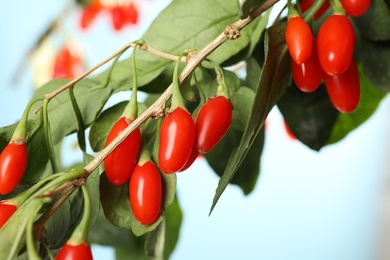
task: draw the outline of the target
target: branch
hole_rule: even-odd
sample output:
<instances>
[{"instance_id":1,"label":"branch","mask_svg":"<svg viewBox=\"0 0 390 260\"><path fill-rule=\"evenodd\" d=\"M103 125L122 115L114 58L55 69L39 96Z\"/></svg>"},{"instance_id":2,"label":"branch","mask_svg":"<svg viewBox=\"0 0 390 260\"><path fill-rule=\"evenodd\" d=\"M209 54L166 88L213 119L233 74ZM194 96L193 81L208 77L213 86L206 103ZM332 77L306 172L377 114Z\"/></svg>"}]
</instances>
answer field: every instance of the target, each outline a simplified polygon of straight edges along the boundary
<instances>
[{"instance_id":1,"label":"branch","mask_svg":"<svg viewBox=\"0 0 390 260\"><path fill-rule=\"evenodd\" d=\"M162 52L151 47L146 44L140 45L132 42L126 44L114 53L102 61L86 71L78 77L72 80L66 84L52 92L44 95L44 98L49 101L53 98L67 89L72 87L87 76L105 64L124 52L131 47L137 46L138 49L149 52L155 55L167 59L176 61L178 58L177 56ZM38 113L42 108L41 106L35 110L34 114ZM182 61L185 62L184 58Z\"/></svg>"},{"instance_id":2,"label":"branch","mask_svg":"<svg viewBox=\"0 0 390 260\"><path fill-rule=\"evenodd\" d=\"M234 40L240 37L240 31L273 5L280 0L265 0L262 4L252 11L247 18L238 21L231 25L228 25L225 30L212 41L202 49L191 56L186 66L181 73L179 77L179 82L182 83L201 63L205 59L216 49L225 42L229 40ZM116 147L135 129L143 124L147 120L152 117L161 116L166 103L171 96L173 84L171 84L153 104L146 110L125 129L87 165L83 168L89 174L93 172Z\"/></svg>"}]
</instances>

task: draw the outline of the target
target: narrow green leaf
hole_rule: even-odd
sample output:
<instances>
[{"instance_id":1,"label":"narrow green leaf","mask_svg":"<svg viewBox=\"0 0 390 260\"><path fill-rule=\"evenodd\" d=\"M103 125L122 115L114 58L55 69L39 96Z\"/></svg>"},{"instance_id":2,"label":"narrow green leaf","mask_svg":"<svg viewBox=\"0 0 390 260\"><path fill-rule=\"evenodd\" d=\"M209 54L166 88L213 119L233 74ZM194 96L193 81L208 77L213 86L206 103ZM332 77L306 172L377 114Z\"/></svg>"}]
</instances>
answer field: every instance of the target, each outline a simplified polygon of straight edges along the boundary
<instances>
[{"instance_id":1,"label":"narrow green leaf","mask_svg":"<svg viewBox=\"0 0 390 260\"><path fill-rule=\"evenodd\" d=\"M230 159L226 168L218 184L211 208L210 213L211 213L223 192L237 171L254 141L262 126L269 112L284 92L291 79L290 70L290 60L287 51L287 47L284 38L286 23L282 23L271 27L267 30L264 43L266 56L265 62L261 73L259 86L255 93L255 101L251 115L238 148L230 155Z\"/></svg>"},{"instance_id":2,"label":"narrow green leaf","mask_svg":"<svg viewBox=\"0 0 390 260\"><path fill-rule=\"evenodd\" d=\"M246 80L245 78L245 80L249 88L253 89L251 90L255 90L258 88L259 84L259 80L260 80L259 76L261 73L261 69L259 64L255 58L251 57L247 60Z\"/></svg>"},{"instance_id":3,"label":"narrow green leaf","mask_svg":"<svg viewBox=\"0 0 390 260\"><path fill-rule=\"evenodd\" d=\"M255 95L254 91L249 88L245 87L241 87L232 95L230 100L233 105L234 109L233 110L232 127L238 130L243 131L244 131L249 119L252 109L254 102Z\"/></svg>"},{"instance_id":4,"label":"narrow green leaf","mask_svg":"<svg viewBox=\"0 0 390 260\"><path fill-rule=\"evenodd\" d=\"M85 152L86 150L85 130L85 128L84 121L82 116L76 99L74 95L74 88L71 88L67 91L69 91L70 99L72 104L73 110L74 110L78 125L77 134L78 143L81 150Z\"/></svg>"},{"instance_id":5,"label":"narrow green leaf","mask_svg":"<svg viewBox=\"0 0 390 260\"><path fill-rule=\"evenodd\" d=\"M238 185L244 193L247 196L254 188L260 172L260 162L264 141L264 132L262 131L257 136L253 144L249 150L245 158L238 169L236 173L229 183ZM204 155L212 169L220 176L222 176L228 164L230 159L229 155L236 151L244 132L231 128L220 142L209 152Z\"/></svg>"}]
</instances>

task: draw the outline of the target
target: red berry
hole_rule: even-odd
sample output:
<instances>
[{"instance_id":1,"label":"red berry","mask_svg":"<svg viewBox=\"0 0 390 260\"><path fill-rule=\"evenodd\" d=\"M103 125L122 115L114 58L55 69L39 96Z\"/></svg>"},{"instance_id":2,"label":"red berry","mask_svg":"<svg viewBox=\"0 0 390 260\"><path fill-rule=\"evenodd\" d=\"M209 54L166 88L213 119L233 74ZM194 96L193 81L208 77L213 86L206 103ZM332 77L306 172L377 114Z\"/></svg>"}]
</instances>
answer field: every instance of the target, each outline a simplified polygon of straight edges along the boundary
<instances>
[{"instance_id":1,"label":"red berry","mask_svg":"<svg viewBox=\"0 0 390 260\"><path fill-rule=\"evenodd\" d=\"M75 54L71 52L71 50L66 46L64 46L60 51L57 57L56 58L54 65L53 78L68 78L66 79L74 78L82 74L83 70L82 58Z\"/></svg>"},{"instance_id":2,"label":"red berry","mask_svg":"<svg viewBox=\"0 0 390 260\"><path fill-rule=\"evenodd\" d=\"M93 258L91 249L88 243L85 242L77 245L65 244L58 253L56 257L54 258L57 260L74 260L78 259L87 260L92 260Z\"/></svg>"},{"instance_id":3,"label":"red berry","mask_svg":"<svg viewBox=\"0 0 390 260\"><path fill-rule=\"evenodd\" d=\"M80 19L80 26L82 29L86 29L100 12L103 8L103 7L100 2L100 0L93 0L92 3L83 9Z\"/></svg>"},{"instance_id":4,"label":"red berry","mask_svg":"<svg viewBox=\"0 0 390 260\"><path fill-rule=\"evenodd\" d=\"M161 126L160 133L160 142L158 154L158 163L160 170L166 173L173 173L182 169L186 163L191 153L195 140L195 125L190 113L182 108L178 106L174 111L168 114L165 118Z\"/></svg>"},{"instance_id":5,"label":"red berry","mask_svg":"<svg viewBox=\"0 0 390 260\"><path fill-rule=\"evenodd\" d=\"M25 143L19 144L13 143L9 143L2 152L0 156L0 194L6 194L12 191L16 187L23 176L27 165L28 157L27 147Z\"/></svg>"},{"instance_id":6,"label":"red berry","mask_svg":"<svg viewBox=\"0 0 390 260\"><path fill-rule=\"evenodd\" d=\"M353 111L357 106L359 102L360 96L360 89L359 74L357 66L355 61L353 60L350 66L346 72L338 76L325 75L325 83L328 94L330 99L332 103L336 109L343 113L348 113Z\"/></svg>"},{"instance_id":7,"label":"red berry","mask_svg":"<svg viewBox=\"0 0 390 260\"><path fill-rule=\"evenodd\" d=\"M355 17L358 17L364 14L368 9L370 5L371 1L372 0L343 0L341 1L344 8L348 15Z\"/></svg>"},{"instance_id":8,"label":"red berry","mask_svg":"<svg viewBox=\"0 0 390 260\"><path fill-rule=\"evenodd\" d=\"M16 205L4 203L4 201L0 201L0 230L3 226L14 213L17 209Z\"/></svg>"},{"instance_id":9,"label":"red berry","mask_svg":"<svg viewBox=\"0 0 390 260\"><path fill-rule=\"evenodd\" d=\"M218 97L211 98L203 105L199 111L197 116L195 125L196 131L196 141L195 145L199 152L204 153L208 152L221 140L228 130L231 124L232 120L232 113L233 107L229 100L222 96L216 96Z\"/></svg>"},{"instance_id":10,"label":"red berry","mask_svg":"<svg viewBox=\"0 0 390 260\"><path fill-rule=\"evenodd\" d=\"M142 165L137 164L134 170L130 179L129 188L129 195L130 205L134 216L141 224L146 225L152 224L159 217L162 200L162 181L161 176L155 164L151 161L148 161Z\"/></svg>"},{"instance_id":11,"label":"red berry","mask_svg":"<svg viewBox=\"0 0 390 260\"><path fill-rule=\"evenodd\" d=\"M301 91L306 92L312 92L316 90L319 86L322 81L323 77L323 72L319 62L316 47L316 42L313 37L312 51L309 59L305 62L298 64L292 59L292 73L294 81L296 85Z\"/></svg>"},{"instance_id":12,"label":"red berry","mask_svg":"<svg viewBox=\"0 0 390 260\"><path fill-rule=\"evenodd\" d=\"M112 184L117 185L121 185L125 183L130 177L136 163L138 156L141 144L141 135L140 130L141 129L137 128L106 157L104 161L105 171L108 179ZM129 125L124 116L115 123L110 132L107 138L106 145L107 146Z\"/></svg>"},{"instance_id":13,"label":"red berry","mask_svg":"<svg viewBox=\"0 0 390 260\"><path fill-rule=\"evenodd\" d=\"M311 30L309 25L299 16L289 18L285 34L285 38L291 57L296 63L300 64L306 61L310 56L312 49L312 38L313 38Z\"/></svg>"},{"instance_id":14,"label":"red berry","mask_svg":"<svg viewBox=\"0 0 390 260\"><path fill-rule=\"evenodd\" d=\"M180 169L180 172L184 171L189 168L200 154L198 150L197 150L195 146L193 146L191 153L186 163L183 167L184 168Z\"/></svg>"},{"instance_id":15,"label":"red berry","mask_svg":"<svg viewBox=\"0 0 390 260\"><path fill-rule=\"evenodd\" d=\"M130 24L137 24L138 22L138 11L136 7L132 1L125 9L125 11L126 21Z\"/></svg>"},{"instance_id":16,"label":"red berry","mask_svg":"<svg viewBox=\"0 0 390 260\"><path fill-rule=\"evenodd\" d=\"M314 16L314 20L316 20L320 18L328 9L330 6L330 4L328 0L325 0L321 7L319 9L315 14ZM307 11L313 5L314 1L315 0L302 0L300 4L300 8L302 12L303 13Z\"/></svg>"},{"instance_id":17,"label":"red berry","mask_svg":"<svg viewBox=\"0 0 390 260\"><path fill-rule=\"evenodd\" d=\"M324 72L332 76L340 75L346 71L351 63L354 49L355 39L354 30L350 21L345 15L336 14L330 16L320 27L317 38L317 50L321 66Z\"/></svg>"},{"instance_id":18,"label":"red berry","mask_svg":"<svg viewBox=\"0 0 390 260\"><path fill-rule=\"evenodd\" d=\"M126 23L126 11L124 6L120 5L114 5L110 10L113 25L114 29L118 31L121 30Z\"/></svg>"}]
</instances>

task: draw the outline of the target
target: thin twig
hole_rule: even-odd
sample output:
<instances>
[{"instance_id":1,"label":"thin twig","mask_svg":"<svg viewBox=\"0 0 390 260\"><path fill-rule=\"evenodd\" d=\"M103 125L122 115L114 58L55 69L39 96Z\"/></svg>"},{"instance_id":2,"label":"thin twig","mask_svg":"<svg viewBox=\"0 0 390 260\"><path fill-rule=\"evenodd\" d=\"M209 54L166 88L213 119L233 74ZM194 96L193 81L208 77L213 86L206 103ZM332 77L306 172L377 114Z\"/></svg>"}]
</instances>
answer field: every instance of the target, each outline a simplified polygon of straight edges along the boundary
<instances>
[{"instance_id":1,"label":"thin twig","mask_svg":"<svg viewBox=\"0 0 390 260\"><path fill-rule=\"evenodd\" d=\"M45 224L50 218L58 209L70 196L78 187L85 183L85 179L83 178L79 178L79 179L68 182L66 182L72 184L70 185L65 185L66 183L65 184L61 186L63 191L63 193L55 203L40 217L34 225L34 229L37 233L37 240L41 240L44 227ZM53 192L55 191L54 189Z\"/></svg>"},{"instance_id":2,"label":"thin twig","mask_svg":"<svg viewBox=\"0 0 390 260\"><path fill-rule=\"evenodd\" d=\"M126 44L114 53L109 56L102 61L86 71L83 74L69 82L61 87L50 93L46 94L45 94L44 98L48 99L49 101L53 98L67 89L72 87L81 80L99 68L119 55L123 52L132 47L136 46L136 44L132 42ZM151 47L146 44L145 44L141 46L137 45L140 50L146 51L166 59L173 60L177 60L179 56L177 56L162 52ZM42 106L41 106L35 110L34 114L38 113L41 110ZM183 62L186 62L186 59L182 59Z\"/></svg>"},{"instance_id":3,"label":"thin twig","mask_svg":"<svg viewBox=\"0 0 390 260\"><path fill-rule=\"evenodd\" d=\"M231 25L227 26L225 30L201 50L193 54L186 66L182 71L179 77L179 82L182 83L195 69L201 62L223 43L230 39L237 39L239 36L239 32L261 14L280 0L265 0L262 4L252 11L247 18L238 21ZM135 129L151 117L153 117L161 115L161 111L164 107L167 100L171 97L173 84L171 84L151 106L147 109L124 130L106 147L87 165L83 169L90 174L94 171L113 150Z\"/></svg>"}]
</instances>

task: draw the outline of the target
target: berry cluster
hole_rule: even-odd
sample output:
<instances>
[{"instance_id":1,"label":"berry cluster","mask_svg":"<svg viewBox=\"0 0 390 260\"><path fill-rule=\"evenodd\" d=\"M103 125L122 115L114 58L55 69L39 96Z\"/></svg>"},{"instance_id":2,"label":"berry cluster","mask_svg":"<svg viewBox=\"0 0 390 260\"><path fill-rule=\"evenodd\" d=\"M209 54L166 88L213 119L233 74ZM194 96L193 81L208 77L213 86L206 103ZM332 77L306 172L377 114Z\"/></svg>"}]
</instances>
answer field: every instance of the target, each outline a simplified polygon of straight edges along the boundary
<instances>
[{"instance_id":1,"label":"berry cluster","mask_svg":"<svg viewBox=\"0 0 390 260\"><path fill-rule=\"evenodd\" d=\"M341 3L336 0L331 2L334 13L326 19L320 28L317 35L317 39L314 38L310 27L302 17L297 12L292 5L289 5L289 11L288 22L285 35L286 42L292 59L292 72L294 81L296 85L301 91L308 92L316 91L323 79L330 99L335 108L343 113L348 113L354 111L359 102L360 96L360 91L359 74L356 62L354 61L353 56L355 41L355 35L353 27L347 15L356 16L362 15L369 8L370 0L358 1L345 0ZM326 0L314 16L314 19L318 19L329 7L329 3ZM303 12L309 9L313 2L303 0L300 5Z\"/></svg>"},{"instance_id":2,"label":"berry cluster","mask_svg":"<svg viewBox=\"0 0 390 260\"><path fill-rule=\"evenodd\" d=\"M82 13L80 19L80 27L83 29L87 29L99 13L106 11L111 15L112 23L113 28L118 31L122 29L126 25L134 25L138 23L138 8L134 1L121 2L117 4L113 5L108 5L104 4L99 0L92 0L92 2L82 10Z\"/></svg>"},{"instance_id":3,"label":"berry cluster","mask_svg":"<svg viewBox=\"0 0 390 260\"><path fill-rule=\"evenodd\" d=\"M124 185L129 179L129 198L132 211L135 217L141 224L148 225L154 223L160 214L162 195L162 182L160 171L167 174L183 171L190 167L200 153L207 153L219 142L229 129L232 119L232 106L229 100L223 96L217 96L211 98L202 106L197 115L195 122L185 107L177 107L172 112L168 112L162 123L159 136L158 168L151 159L146 149L141 149L141 134L139 128L135 129L123 142L114 149L104 162L107 178L113 185ZM113 126L106 141L106 146L129 125L125 117L121 117Z\"/></svg>"}]
</instances>

